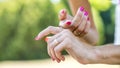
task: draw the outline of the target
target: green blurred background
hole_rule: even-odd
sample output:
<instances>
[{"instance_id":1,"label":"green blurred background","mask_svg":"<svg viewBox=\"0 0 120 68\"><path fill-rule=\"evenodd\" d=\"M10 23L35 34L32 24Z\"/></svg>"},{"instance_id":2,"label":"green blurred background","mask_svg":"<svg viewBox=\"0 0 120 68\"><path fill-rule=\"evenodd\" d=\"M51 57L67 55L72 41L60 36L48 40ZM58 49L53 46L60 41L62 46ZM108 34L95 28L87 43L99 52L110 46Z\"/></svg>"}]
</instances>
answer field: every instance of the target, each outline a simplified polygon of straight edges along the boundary
<instances>
[{"instance_id":1,"label":"green blurred background","mask_svg":"<svg viewBox=\"0 0 120 68\"><path fill-rule=\"evenodd\" d=\"M65 8L71 13L67 0L0 0L0 61L11 60L29 60L40 59L44 59L49 57L47 53L47 51L46 44L44 40L36 41L34 39L37 34L42 30L50 25L57 26L59 21L57 16L59 11L64 8ZM104 0L104 2L101 0L89 0L92 7L93 15L96 27L97 27L100 37L99 43L97 44L101 44L112 43L114 39L114 5L110 5L112 4L108 1L110 0Z\"/></svg>"}]
</instances>

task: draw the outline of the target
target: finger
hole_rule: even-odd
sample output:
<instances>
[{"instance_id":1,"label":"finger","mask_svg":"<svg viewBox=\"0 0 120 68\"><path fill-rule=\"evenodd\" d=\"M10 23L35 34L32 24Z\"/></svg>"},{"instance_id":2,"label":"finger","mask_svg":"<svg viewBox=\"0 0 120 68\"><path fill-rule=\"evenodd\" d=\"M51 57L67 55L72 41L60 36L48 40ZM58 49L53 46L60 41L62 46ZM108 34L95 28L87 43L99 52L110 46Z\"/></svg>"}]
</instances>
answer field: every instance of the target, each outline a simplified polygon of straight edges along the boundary
<instances>
[{"instance_id":1,"label":"finger","mask_svg":"<svg viewBox=\"0 0 120 68\"><path fill-rule=\"evenodd\" d=\"M87 12L84 12L84 15L79 26L78 25L78 30L82 32L84 29L87 22L88 14Z\"/></svg>"},{"instance_id":2,"label":"finger","mask_svg":"<svg viewBox=\"0 0 120 68\"><path fill-rule=\"evenodd\" d=\"M59 13L58 17L60 21L63 20L65 20L67 16L67 12L66 9L62 9Z\"/></svg>"},{"instance_id":3,"label":"finger","mask_svg":"<svg viewBox=\"0 0 120 68\"><path fill-rule=\"evenodd\" d=\"M84 33L88 34L87 33L89 32L91 25L90 21L88 20L86 25L86 29L85 27Z\"/></svg>"},{"instance_id":4,"label":"finger","mask_svg":"<svg viewBox=\"0 0 120 68\"><path fill-rule=\"evenodd\" d=\"M60 21L68 19L68 20L72 20L74 18L70 15L69 15L66 9L62 9L59 13L58 17Z\"/></svg>"},{"instance_id":5,"label":"finger","mask_svg":"<svg viewBox=\"0 0 120 68\"><path fill-rule=\"evenodd\" d=\"M54 62L55 59L56 58L52 57L52 55L49 49L49 46L47 46L47 50L48 54Z\"/></svg>"},{"instance_id":6,"label":"finger","mask_svg":"<svg viewBox=\"0 0 120 68\"><path fill-rule=\"evenodd\" d=\"M56 57L54 50L55 47L60 43L59 40L55 39L50 43L48 43L48 45L51 56L52 57L59 63L60 61L60 59ZM50 41L52 39L51 37Z\"/></svg>"},{"instance_id":7,"label":"finger","mask_svg":"<svg viewBox=\"0 0 120 68\"><path fill-rule=\"evenodd\" d=\"M65 28L69 28L69 27L72 23L71 24L73 17L68 14L67 13L67 17L63 20L60 20L59 25L60 27Z\"/></svg>"},{"instance_id":8,"label":"finger","mask_svg":"<svg viewBox=\"0 0 120 68\"><path fill-rule=\"evenodd\" d=\"M74 34L78 36L78 35L81 36L79 35L84 34L84 30L87 22L88 14L85 10L84 15L82 18L81 22L78 27L74 32Z\"/></svg>"},{"instance_id":9,"label":"finger","mask_svg":"<svg viewBox=\"0 0 120 68\"><path fill-rule=\"evenodd\" d=\"M51 47L52 46L48 45L48 53L51 57L53 60L54 61L55 60L59 63L61 60L57 58L54 52L52 50L51 52ZM54 47L53 46L53 48L54 48Z\"/></svg>"},{"instance_id":10,"label":"finger","mask_svg":"<svg viewBox=\"0 0 120 68\"><path fill-rule=\"evenodd\" d=\"M68 21L70 21L74 18L73 17L67 13L66 9L62 9L59 14L59 20L60 18L59 26L64 28L68 28L68 26L72 23Z\"/></svg>"},{"instance_id":11,"label":"finger","mask_svg":"<svg viewBox=\"0 0 120 68\"><path fill-rule=\"evenodd\" d=\"M65 58L61 53L66 47L66 41L64 39L61 43L54 48L55 54L57 57L58 58L62 60L63 62L65 59Z\"/></svg>"},{"instance_id":12,"label":"finger","mask_svg":"<svg viewBox=\"0 0 120 68\"><path fill-rule=\"evenodd\" d=\"M48 54L54 62L55 58L53 57L52 56L52 55L49 48L51 47L47 46L47 50ZM47 43L49 39L51 39L52 36L48 36L50 37L46 37L45 40Z\"/></svg>"},{"instance_id":13,"label":"finger","mask_svg":"<svg viewBox=\"0 0 120 68\"><path fill-rule=\"evenodd\" d=\"M48 27L39 33L37 37L36 36L35 40L38 40L50 34L56 34L60 32L61 30L62 32L62 28L50 26Z\"/></svg>"},{"instance_id":14,"label":"finger","mask_svg":"<svg viewBox=\"0 0 120 68\"><path fill-rule=\"evenodd\" d=\"M51 37L47 42L49 44L51 44L53 41L61 36L61 32ZM59 40L58 42L60 42Z\"/></svg>"},{"instance_id":15,"label":"finger","mask_svg":"<svg viewBox=\"0 0 120 68\"><path fill-rule=\"evenodd\" d=\"M65 39L63 38L65 38L63 34L63 37L61 33L63 32L60 33L55 35L50 38L47 42L49 46L51 53L52 56L55 57L54 50L53 51L54 47L55 47L61 42L63 42L61 41Z\"/></svg>"},{"instance_id":16,"label":"finger","mask_svg":"<svg viewBox=\"0 0 120 68\"><path fill-rule=\"evenodd\" d=\"M88 11L87 13L85 10L84 15L79 26L79 29L84 30L85 26L87 22L88 16Z\"/></svg>"},{"instance_id":17,"label":"finger","mask_svg":"<svg viewBox=\"0 0 120 68\"><path fill-rule=\"evenodd\" d=\"M72 21L73 22L70 28L71 28L72 31L78 26L80 22L83 15L84 8L82 7L80 7L77 12L75 16Z\"/></svg>"},{"instance_id":18,"label":"finger","mask_svg":"<svg viewBox=\"0 0 120 68\"><path fill-rule=\"evenodd\" d=\"M90 29L90 25L91 25L89 20L89 16L87 19L87 22L83 31L80 35L80 37L82 37L86 35L89 31Z\"/></svg>"},{"instance_id":19,"label":"finger","mask_svg":"<svg viewBox=\"0 0 120 68\"><path fill-rule=\"evenodd\" d=\"M54 48L60 44L67 36L65 33L70 33L66 30L64 30L58 34L54 35L48 42L50 49L50 50L52 57L55 57L56 59L55 51L54 53ZM64 61L64 57L63 56L61 57L56 57L59 59ZM64 34L66 35L63 35Z\"/></svg>"}]
</instances>

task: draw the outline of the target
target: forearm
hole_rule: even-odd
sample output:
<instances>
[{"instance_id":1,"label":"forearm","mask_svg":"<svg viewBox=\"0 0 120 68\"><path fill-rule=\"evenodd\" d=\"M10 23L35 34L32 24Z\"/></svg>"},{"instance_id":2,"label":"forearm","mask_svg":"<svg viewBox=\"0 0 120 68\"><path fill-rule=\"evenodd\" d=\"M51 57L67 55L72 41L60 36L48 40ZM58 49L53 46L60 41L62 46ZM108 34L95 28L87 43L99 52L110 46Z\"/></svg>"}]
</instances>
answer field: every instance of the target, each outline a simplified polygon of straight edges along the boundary
<instances>
[{"instance_id":1,"label":"forearm","mask_svg":"<svg viewBox=\"0 0 120 68\"><path fill-rule=\"evenodd\" d=\"M91 25L91 28L87 35L86 35L82 38L87 41L89 43L93 45L97 43L98 41L98 33L95 26L93 19L92 13L91 12L91 8L89 3L88 0L83 0L85 1L81 0L68 0L70 4L71 9L73 13L73 15L75 15L77 10L80 6L83 6L88 13L89 13L89 17Z\"/></svg>"},{"instance_id":2,"label":"forearm","mask_svg":"<svg viewBox=\"0 0 120 68\"><path fill-rule=\"evenodd\" d=\"M97 46L96 45L95 50L97 57L96 55L95 63L99 63L108 64L120 64L120 46L116 46L112 44L108 44L108 45L101 46Z\"/></svg>"}]
</instances>

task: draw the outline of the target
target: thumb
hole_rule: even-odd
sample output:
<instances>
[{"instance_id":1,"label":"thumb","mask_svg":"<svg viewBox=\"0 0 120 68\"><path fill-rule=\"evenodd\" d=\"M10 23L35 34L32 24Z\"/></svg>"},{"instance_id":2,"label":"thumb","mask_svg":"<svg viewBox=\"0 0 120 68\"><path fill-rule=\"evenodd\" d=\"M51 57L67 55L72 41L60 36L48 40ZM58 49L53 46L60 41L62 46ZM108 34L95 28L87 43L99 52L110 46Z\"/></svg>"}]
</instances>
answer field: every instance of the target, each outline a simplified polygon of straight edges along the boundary
<instances>
[{"instance_id":1,"label":"thumb","mask_svg":"<svg viewBox=\"0 0 120 68\"><path fill-rule=\"evenodd\" d=\"M66 9L62 9L62 11L61 9L58 15L59 20L62 21L60 20L65 20L67 17L67 13Z\"/></svg>"}]
</instances>

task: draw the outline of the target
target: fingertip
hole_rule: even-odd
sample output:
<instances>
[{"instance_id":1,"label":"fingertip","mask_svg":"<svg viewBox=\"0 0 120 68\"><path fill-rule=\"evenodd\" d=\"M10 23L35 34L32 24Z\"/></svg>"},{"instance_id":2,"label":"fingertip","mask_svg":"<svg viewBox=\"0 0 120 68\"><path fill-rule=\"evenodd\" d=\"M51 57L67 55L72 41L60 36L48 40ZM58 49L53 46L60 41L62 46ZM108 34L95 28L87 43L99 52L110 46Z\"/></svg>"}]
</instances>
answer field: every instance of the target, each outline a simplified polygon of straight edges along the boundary
<instances>
[{"instance_id":1,"label":"fingertip","mask_svg":"<svg viewBox=\"0 0 120 68\"><path fill-rule=\"evenodd\" d=\"M46 43L48 40L47 36L45 39Z\"/></svg>"},{"instance_id":2,"label":"fingertip","mask_svg":"<svg viewBox=\"0 0 120 68\"><path fill-rule=\"evenodd\" d=\"M63 28L69 28L71 26L72 22L71 20L67 20L65 21L60 21L59 26L61 26Z\"/></svg>"},{"instance_id":3,"label":"fingertip","mask_svg":"<svg viewBox=\"0 0 120 68\"><path fill-rule=\"evenodd\" d=\"M65 57L63 55L62 57L62 61L65 61Z\"/></svg>"},{"instance_id":4,"label":"fingertip","mask_svg":"<svg viewBox=\"0 0 120 68\"><path fill-rule=\"evenodd\" d=\"M84 11L84 7L81 6L79 9L80 11Z\"/></svg>"},{"instance_id":5,"label":"fingertip","mask_svg":"<svg viewBox=\"0 0 120 68\"><path fill-rule=\"evenodd\" d=\"M62 20L66 19L66 13L67 15L66 9L62 9L59 14L59 19Z\"/></svg>"},{"instance_id":6,"label":"fingertip","mask_svg":"<svg viewBox=\"0 0 120 68\"><path fill-rule=\"evenodd\" d=\"M63 15L65 12L64 8L61 12Z\"/></svg>"},{"instance_id":7,"label":"fingertip","mask_svg":"<svg viewBox=\"0 0 120 68\"><path fill-rule=\"evenodd\" d=\"M61 9L59 14L63 16L65 13L66 15L66 11L67 10L63 9L62 10Z\"/></svg>"},{"instance_id":8,"label":"fingertip","mask_svg":"<svg viewBox=\"0 0 120 68\"><path fill-rule=\"evenodd\" d=\"M79 7L76 14L78 14L84 11L84 7L80 6L82 7Z\"/></svg>"},{"instance_id":9,"label":"fingertip","mask_svg":"<svg viewBox=\"0 0 120 68\"><path fill-rule=\"evenodd\" d=\"M88 12L86 10L84 13L84 16L88 16Z\"/></svg>"},{"instance_id":10,"label":"fingertip","mask_svg":"<svg viewBox=\"0 0 120 68\"><path fill-rule=\"evenodd\" d=\"M54 61L56 60L52 57L51 56L52 61Z\"/></svg>"},{"instance_id":11,"label":"fingertip","mask_svg":"<svg viewBox=\"0 0 120 68\"><path fill-rule=\"evenodd\" d=\"M71 20L68 20L64 23L69 26L72 24Z\"/></svg>"},{"instance_id":12,"label":"fingertip","mask_svg":"<svg viewBox=\"0 0 120 68\"><path fill-rule=\"evenodd\" d=\"M66 13L66 9L62 9L60 12L61 14L65 14Z\"/></svg>"},{"instance_id":13,"label":"fingertip","mask_svg":"<svg viewBox=\"0 0 120 68\"><path fill-rule=\"evenodd\" d=\"M35 40L39 40L39 39L38 35L36 38L35 36Z\"/></svg>"},{"instance_id":14,"label":"fingertip","mask_svg":"<svg viewBox=\"0 0 120 68\"><path fill-rule=\"evenodd\" d=\"M60 59L56 59L57 63L60 63L62 61Z\"/></svg>"}]
</instances>

